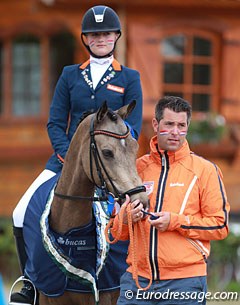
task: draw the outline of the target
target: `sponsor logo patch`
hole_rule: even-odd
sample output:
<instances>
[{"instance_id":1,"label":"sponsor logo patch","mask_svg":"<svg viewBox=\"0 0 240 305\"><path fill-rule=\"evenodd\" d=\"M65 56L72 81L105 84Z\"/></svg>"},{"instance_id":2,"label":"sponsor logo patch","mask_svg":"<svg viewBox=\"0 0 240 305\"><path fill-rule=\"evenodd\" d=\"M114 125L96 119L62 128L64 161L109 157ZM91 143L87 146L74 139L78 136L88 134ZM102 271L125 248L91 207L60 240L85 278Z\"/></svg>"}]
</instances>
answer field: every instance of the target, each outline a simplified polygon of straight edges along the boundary
<instances>
[{"instance_id":1,"label":"sponsor logo patch","mask_svg":"<svg viewBox=\"0 0 240 305\"><path fill-rule=\"evenodd\" d=\"M109 84L107 85L107 89L117 92L122 93L124 93L124 88L122 87L117 86Z\"/></svg>"},{"instance_id":2,"label":"sponsor logo patch","mask_svg":"<svg viewBox=\"0 0 240 305\"><path fill-rule=\"evenodd\" d=\"M170 187L177 187L175 186L183 187L184 185L184 183L180 183L178 182L176 183L170 183Z\"/></svg>"}]
</instances>

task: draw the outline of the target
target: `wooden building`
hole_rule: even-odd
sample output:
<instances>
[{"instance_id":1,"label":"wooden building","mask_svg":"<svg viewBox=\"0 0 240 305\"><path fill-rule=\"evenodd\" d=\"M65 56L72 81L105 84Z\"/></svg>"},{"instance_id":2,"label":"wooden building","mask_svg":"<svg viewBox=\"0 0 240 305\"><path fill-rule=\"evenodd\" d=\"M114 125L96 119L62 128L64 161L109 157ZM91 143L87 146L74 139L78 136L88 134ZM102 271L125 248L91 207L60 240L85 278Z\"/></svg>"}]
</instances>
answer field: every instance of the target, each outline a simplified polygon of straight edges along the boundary
<instances>
[{"instance_id":1,"label":"wooden building","mask_svg":"<svg viewBox=\"0 0 240 305\"><path fill-rule=\"evenodd\" d=\"M144 97L144 116L143 127L140 139L140 155L148 151L148 141L152 134L151 123L155 104L159 97L168 94L183 96L192 103L194 114L216 112L223 115L231 131L231 136L214 146L204 145L192 148L216 162L222 169L230 203L235 214L240 212L240 46L240 1L236 0L147 0L107 0L103 1L77 0L0 0L0 9L0 151L0 215L9 216L17 202L26 189L44 167L46 161L52 152L46 130L49 107L55 84L64 65L83 62L88 57L80 39L82 16L89 7L99 4L109 5L118 12L121 19L123 32L116 51L116 56L120 62L140 71Z\"/></svg>"}]
</instances>

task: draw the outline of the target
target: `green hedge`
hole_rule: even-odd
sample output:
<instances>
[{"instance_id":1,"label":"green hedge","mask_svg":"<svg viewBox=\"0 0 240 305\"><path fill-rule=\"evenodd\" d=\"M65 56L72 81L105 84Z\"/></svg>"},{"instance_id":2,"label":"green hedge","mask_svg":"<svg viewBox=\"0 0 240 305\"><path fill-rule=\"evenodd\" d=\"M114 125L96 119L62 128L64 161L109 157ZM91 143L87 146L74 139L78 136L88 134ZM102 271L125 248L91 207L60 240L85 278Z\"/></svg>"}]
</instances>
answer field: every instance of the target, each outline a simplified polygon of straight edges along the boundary
<instances>
[{"instance_id":1,"label":"green hedge","mask_svg":"<svg viewBox=\"0 0 240 305\"><path fill-rule=\"evenodd\" d=\"M211 242L211 254L209 259L208 270L208 281L209 287L213 290L228 291L240 291L240 284L239 280L240 274L237 273L240 272L240 225L234 224L230 224L230 232L227 238L223 240Z\"/></svg>"},{"instance_id":2,"label":"green hedge","mask_svg":"<svg viewBox=\"0 0 240 305\"><path fill-rule=\"evenodd\" d=\"M12 223L11 219L7 218L0 218L0 269L2 274L5 278L14 279L20 273L19 269L17 256L16 254L15 243L12 230Z\"/></svg>"}]
</instances>

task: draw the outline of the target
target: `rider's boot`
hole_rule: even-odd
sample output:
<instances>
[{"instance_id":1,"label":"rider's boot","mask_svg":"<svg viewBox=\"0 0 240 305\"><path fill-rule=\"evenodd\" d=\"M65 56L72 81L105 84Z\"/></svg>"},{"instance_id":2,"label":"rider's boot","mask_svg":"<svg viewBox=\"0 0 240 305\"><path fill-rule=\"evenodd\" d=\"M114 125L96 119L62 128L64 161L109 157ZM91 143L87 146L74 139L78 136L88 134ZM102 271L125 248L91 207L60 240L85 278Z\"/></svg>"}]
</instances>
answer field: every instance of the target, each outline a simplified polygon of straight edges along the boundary
<instances>
[{"instance_id":1,"label":"rider's boot","mask_svg":"<svg viewBox=\"0 0 240 305\"><path fill-rule=\"evenodd\" d=\"M10 295L9 300L9 305L33 305L34 303L34 297L36 292L35 288L31 282L27 278L21 277L20 281L23 281L23 286L21 290L19 292L15 292ZM24 240L23 235L23 228L13 227L13 233L15 237L16 247L18 255L19 263L21 270L22 274L24 274L25 265L27 260L27 256L25 248Z\"/></svg>"}]
</instances>

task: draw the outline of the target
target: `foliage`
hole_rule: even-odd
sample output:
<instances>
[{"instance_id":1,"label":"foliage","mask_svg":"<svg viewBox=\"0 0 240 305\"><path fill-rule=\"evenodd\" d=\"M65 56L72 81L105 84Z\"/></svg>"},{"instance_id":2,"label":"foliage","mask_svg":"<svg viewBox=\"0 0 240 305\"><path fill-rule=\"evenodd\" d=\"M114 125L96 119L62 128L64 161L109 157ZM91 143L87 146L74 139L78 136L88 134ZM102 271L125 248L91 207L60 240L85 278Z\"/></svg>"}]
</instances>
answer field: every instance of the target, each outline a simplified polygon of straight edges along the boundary
<instances>
[{"instance_id":1,"label":"foliage","mask_svg":"<svg viewBox=\"0 0 240 305\"><path fill-rule=\"evenodd\" d=\"M13 277L14 278L15 278L17 273L19 273L19 269L18 264L16 251L15 247L15 243L12 230L12 223L10 219L6 218L0 218L0 267L1 273L9 278Z\"/></svg>"},{"instance_id":2,"label":"foliage","mask_svg":"<svg viewBox=\"0 0 240 305\"><path fill-rule=\"evenodd\" d=\"M239 291L240 287L239 279L240 275L240 234L239 232L240 228L238 224L238 231L237 233L231 230L227 238L223 240L215 241L211 242L211 254L209 260L208 268L208 272L209 286L214 290L220 289L230 291Z\"/></svg>"},{"instance_id":3,"label":"foliage","mask_svg":"<svg viewBox=\"0 0 240 305\"><path fill-rule=\"evenodd\" d=\"M225 134L227 129L225 121L225 119L222 115L210 112L211 113L204 113L198 114L198 116L192 119L191 123L190 124L187 137L190 144L212 143L216 143L220 141L223 137Z\"/></svg>"},{"instance_id":4,"label":"foliage","mask_svg":"<svg viewBox=\"0 0 240 305\"><path fill-rule=\"evenodd\" d=\"M240 283L237 281L232 280L227 284L226 289L226 291L237 292L239 292L240 290Z\"/></svg>"}]
</instances>

